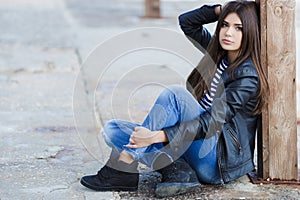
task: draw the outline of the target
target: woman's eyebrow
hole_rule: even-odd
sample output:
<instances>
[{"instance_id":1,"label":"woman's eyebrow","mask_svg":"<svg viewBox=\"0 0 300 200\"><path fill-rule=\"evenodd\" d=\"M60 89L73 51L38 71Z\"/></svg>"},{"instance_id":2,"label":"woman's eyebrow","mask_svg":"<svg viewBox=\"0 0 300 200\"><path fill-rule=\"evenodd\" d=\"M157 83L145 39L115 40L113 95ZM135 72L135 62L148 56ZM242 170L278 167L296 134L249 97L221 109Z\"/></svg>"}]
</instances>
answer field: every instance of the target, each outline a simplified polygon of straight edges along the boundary
<instances>
[{"instance_id":1,"label":"woman's eyebrow","mask_svg":"<svg viewBox=\"0 0 300 200\"><path fill-rule=\"evenodd\" d=\"M238 23L233 24L236 26L242 26L242 24ZM230 24L230 23L224 20L223 23Z\"/></svg>"}]
</instances>

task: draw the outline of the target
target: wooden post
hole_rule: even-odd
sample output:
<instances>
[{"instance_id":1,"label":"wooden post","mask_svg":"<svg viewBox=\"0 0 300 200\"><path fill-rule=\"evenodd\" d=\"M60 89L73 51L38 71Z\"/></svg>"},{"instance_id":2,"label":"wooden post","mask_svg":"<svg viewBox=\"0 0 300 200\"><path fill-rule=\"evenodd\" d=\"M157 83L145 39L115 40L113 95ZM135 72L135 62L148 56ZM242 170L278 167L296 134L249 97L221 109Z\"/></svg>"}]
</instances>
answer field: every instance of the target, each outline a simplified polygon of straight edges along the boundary
<instances>
[{"instance_id":1,"label":"wooden post","mask_svg":"<svg viewBox=\"0 0 300 200\"><path fill-rule=\"evenodd\" d=\"M258 175L265 179L270 178L270 180L290 180L294 181L298 180L297 151L297 125L296 92L296 51L295 28L295 0L256 0L260 5L262 54L261 57L262 64L267 70L270 92L268 104L265 108L262 115L262 135L258 139Z\"/></svg>"},{"instance_id":2,"label":"wooden post","mask_svg":"<svg viewBox=\"0 0 300 200\"><path fill-rule=\"evenodd\" d=\"M148 18L160 18L160 0L145 0L145 17Z\"/></svg>"}]
</instances>

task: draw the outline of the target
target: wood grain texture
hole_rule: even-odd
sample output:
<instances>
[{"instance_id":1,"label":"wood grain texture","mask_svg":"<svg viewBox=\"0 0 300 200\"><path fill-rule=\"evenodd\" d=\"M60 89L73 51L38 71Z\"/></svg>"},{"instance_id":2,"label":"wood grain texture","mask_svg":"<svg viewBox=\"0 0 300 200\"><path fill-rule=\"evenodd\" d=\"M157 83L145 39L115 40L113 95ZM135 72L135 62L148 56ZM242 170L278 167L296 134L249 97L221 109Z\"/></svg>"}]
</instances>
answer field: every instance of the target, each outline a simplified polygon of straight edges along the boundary
<instances>
[{"instance_id":1,"label":"wood grain texture","mask_svg":"<svg viewBox=\"0 0 300 200\"><path fill-rule=\"evenodd\" d=\"M260 0L261 31L262 53L261 58L262 64L267 70L270 91L269 102L263 112L262 123L262 146L258 153L260 157L258 162L263 162L262 166L259 165L263 178L267 178L283 180L298 180L297 151L297 121L296 98L296 50L295 27L295 0Z\"/></svg>"},{"instance_id":2,"label":"wood grain texture","mask_svg":"<svg viewBox=\"0 0 300 200\"><path fill-rule=\"evenodd\" d=\"M145 17L148 18L160 18L160 0L145 0Z\"/></svg>"}]
</instances>

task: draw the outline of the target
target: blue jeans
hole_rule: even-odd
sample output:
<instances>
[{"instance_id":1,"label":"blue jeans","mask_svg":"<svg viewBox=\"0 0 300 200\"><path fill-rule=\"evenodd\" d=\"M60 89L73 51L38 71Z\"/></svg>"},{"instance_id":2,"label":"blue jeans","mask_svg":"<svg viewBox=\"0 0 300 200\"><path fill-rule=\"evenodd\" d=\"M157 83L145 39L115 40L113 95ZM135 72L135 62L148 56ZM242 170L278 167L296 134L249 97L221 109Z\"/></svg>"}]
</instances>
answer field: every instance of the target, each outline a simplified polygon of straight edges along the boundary
<instances>
[{"instance_id":1,"label":"blue jeans","mask_svg":"<svg viewBox=\"0 0 300 200\"><path fill-rule=\"evenodd\" d=\"M115 148L120 152L124 150L133 156L133 158L145 164L150 167L153 167L153 163L157 157L162 153L167 153L171 158L173 157L172 152L165 149L163 143L158 143L142 148L131 149L123 146L128 144L130 136L136 126L143 126L153 131L172 126L179 122L191 120L200 115L204 112L194 97L184 88L177 86L172 86L162 91L143 123L139 124L122 120L111 120L106 123L104 127L104 136L106 143L110 146ZM188 148L180 156L185 159L196 172L200 182L215 184L220 184L220 177L217 163L216 146L218 140L217 135L206 139L196 140L190 143Z\"/></svg>"}]
</instances>

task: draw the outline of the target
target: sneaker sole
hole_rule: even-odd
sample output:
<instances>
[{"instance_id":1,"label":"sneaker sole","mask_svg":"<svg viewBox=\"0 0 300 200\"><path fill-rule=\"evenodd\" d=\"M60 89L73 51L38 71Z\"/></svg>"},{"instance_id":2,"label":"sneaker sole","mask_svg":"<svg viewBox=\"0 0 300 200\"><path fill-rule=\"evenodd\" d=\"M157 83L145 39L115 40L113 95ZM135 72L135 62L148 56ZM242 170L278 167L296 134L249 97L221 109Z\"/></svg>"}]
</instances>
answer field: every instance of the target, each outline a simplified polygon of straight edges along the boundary
<instances>
[{"instance_id":1,"label":"sneaker sole","mask_svg":"<svg viewBox=\"0 0 300 200\"><path fill-rule=\"evenodd\" d=\"M167 197L182 194L193 191L195 189L199 186L200 186L200 183L194 182L196 183L162 183L158 184L156 188L155 193L157 197Z\"/></svg>"},{"instance_id":2,"label":"sneaker sole","mask_svg":"<svg viewBox=\"0 0 300 200\"><path fill-rule=\"evenodd\" d=\"M82 185L90 189L97 191L137 191L138 189L137 185L136 187L117 186L103 187L97 187L89 184L82 179L81 178L80 182Z\"/></svg>"}]
</instances>

